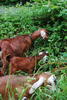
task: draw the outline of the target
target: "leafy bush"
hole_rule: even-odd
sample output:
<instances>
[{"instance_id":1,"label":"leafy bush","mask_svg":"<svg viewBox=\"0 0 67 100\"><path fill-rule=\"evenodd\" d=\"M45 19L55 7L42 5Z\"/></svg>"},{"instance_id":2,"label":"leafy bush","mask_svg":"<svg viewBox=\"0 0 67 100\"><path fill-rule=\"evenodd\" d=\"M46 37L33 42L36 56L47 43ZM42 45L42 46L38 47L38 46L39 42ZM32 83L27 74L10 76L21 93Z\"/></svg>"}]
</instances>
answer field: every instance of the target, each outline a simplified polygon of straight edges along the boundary
<instances>
[{"instance_id":1,"label":"leafy bush","mask_svg":"<svg viewBox=\"0 0 67 100\"><path fill-rule=\"evenodd\" d=\"M22 2L20 3L24 4L27 2L30 2L30 0L0 0L0 4L9 5L18 3Z\"/></svg>"},{"instance_id":2,"label":"leafy bush","mask_svg":"<svg viewBox=\"0 0 67 100\"><path fill-rule=\"evenodd\" d=\"M52 53L52 51L55 55L59 54L60 51L65 51L67 50L66 45L66 39L67 41L66 34L66 4L65 6L66 2L67 1L61 2L60 2L57 0L59 2L54 1L56 2L46 2L48 1L41 3L36 3L31 6L33 7L28 7L32 4L27 4L26 7L22 7L24 6L18 8L10 7L8 11L8 8L5 8L5 10L3 14L0 14L0 37L3 38L10 37L16 35L17 33L21 35L21 34L26 33L30 33L42 27L42 28L46 28L49 32L49 39L47 45L46 43L47 47L46 49L48 50L49 48L49 52Z\"/></svg>"},{"instance_id":3,"label":"leafy bush","mask_svg":"<svg viewBox=\"0 0 67 100\"><path fill-rule=\"evenodd\" d=\"M43 39L38 39L33 43L34 48L30 48L32 49L28 52L27 51L27 55L35 55L39 52L43 50L47 50L48 51L50 55L49 60L47 64L42 66L41 63L43 62L39 62L37 68L38 69L37 72L44 71L49 70L47 71L52 71L54 67L57 67L59 71L59 69L60 65L64 66L65 65L61 63L67 62L67 56L65 58L65 55L67 55L66 51L67 51L67 38L66 31L67 33L66 25L67 15L67 11L66 7L67 1L65 0L47 0L49 1L43 0L30 0L36 2L29 4L31 3L27 3L25 4L27 5L23 6L16 5L16 7L5 7L3 11L0 14L0 39L6 38L9 37L13 37L17 35L28 34L29 34L34 31L39 29L40 28L46 28L49 32L49 37L48 41L42 40ZM56 74L58 78L58 82L59 86L60 86L56 92L52 94L51 91L49 94L48 90L40 89L40 88L33 94L36 95L36 100L42 100L40 99L41 97L44 98L45 96L45 100L48 96L49 97L48 100L52 99L50 100L66 100L67 88L65 88L67 84L66 85L67 80L65 75L67 74L67 67L66 70L64 70L62 69L60 73L56 71L55 75ZM45 90L47 92L44 94ZM41 91L43 90L44 92Z\"/></svg>"}]
</instances>

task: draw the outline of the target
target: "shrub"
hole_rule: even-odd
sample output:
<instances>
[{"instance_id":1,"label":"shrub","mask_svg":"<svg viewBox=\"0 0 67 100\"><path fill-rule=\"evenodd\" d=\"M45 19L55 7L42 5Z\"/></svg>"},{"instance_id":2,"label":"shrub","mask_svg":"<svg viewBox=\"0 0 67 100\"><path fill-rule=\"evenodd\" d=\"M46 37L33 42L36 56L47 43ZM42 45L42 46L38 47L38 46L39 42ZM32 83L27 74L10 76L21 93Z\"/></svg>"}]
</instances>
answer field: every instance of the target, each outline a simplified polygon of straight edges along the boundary
<instances>
[{"instance_id":1,"label":"shrub","mask_svg":"<svg viewBox=\"0 0 67 100\"><path fill-rule=\"evenodd\" d=\"M54 54L57 55L61 52L59 51L65 51L67 50L66 45L66 39L67 41L66 32L66 1L62 2L64 1L59 1L57 0L57 3L56 1L50 2L47 1L42 3L37 3L31 4L33 5L29 4L25 5L25 8L24 6L15 8L13 7L5 8L5 10L3 14L0 14L0 36L1 38L12 37L16 35L20 35L24 33L28 33L27 34L32 32L42 27L42 28L46 28L49 32L49 39L47 43L46 44L47 47L46 48L49 52ZM38 48L37 45L36 48ZM29 6L31 5L31 7Z\"/></svg>"},{"instance_id":2,"label":"shrub","mask_svg":"<svg viewBox=\"0 0 67 100\"><path fill-rule=\"evenodd\" d=\"M58 63L62 63L67 61L67 56L65 58L65 55L67 55L66 51L67 51L67 38L66 31L67 33L66 24L67 16L66 18L67 13L66 4L66 0L53 0L49 1L43 0L30 0L32 1L36 1L33 3L26 3L26 5L22 6L16 5L16 7L5 7L3 12L0 13L0 39L11 37L13 37L17 35L29 34L34 31L39 29L40 28L46 28L49 32L49 37L48 41L47 41L40 39L36 40L33 45L34 45L35 48L31 48L31 50L26 54L31 55L36 55L37 53L38 52L44 50L44 51L47 50L50 54L49 60L48 63L50 64L47 64L44 66L41 65L42 62L39 62L38 66L36 67L42 69L37 71L44 71L49 70L47 71L52 71L53 68L57 66L59 69L60 64ZM55 94L53 96L52 93L49 93L49 96L48 94L48 90L46 90L40 89L36 91L34 95L36 95L36 100L40 100L41 96L43 99L44 97L45 96L45 100L48 97L48 100L51 98L51 100L66 100L66 94L67 88L65 88L66 86L66 81L67 83L66 76L67 70L61 70L61 73L57 72L56 73L60 80L58 84L59 84L60 88L59 87ZM47 91L46 93L44 96L44 94L45 93L40 90ZM63 63L62 65L64 65Z\"/></svg>"}]
</instances>

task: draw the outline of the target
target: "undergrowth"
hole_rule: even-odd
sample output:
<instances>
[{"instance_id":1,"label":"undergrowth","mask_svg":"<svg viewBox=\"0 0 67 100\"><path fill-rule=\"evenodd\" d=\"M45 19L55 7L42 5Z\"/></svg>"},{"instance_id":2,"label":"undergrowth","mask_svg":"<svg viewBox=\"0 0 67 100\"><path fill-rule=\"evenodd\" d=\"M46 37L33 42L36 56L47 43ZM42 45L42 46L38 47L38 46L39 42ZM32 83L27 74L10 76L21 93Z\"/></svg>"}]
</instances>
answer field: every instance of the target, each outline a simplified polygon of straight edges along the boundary
<instances>
[{"instance_id":1,"label":"undergrowth","mask_svg":"<svg viewBox=\"0 0 67 100\"><path fill-rule=\"evenodd\" d=\"M9 6L5 7L1 6L0 8L4 7L2 12L0 12L0 39L8 38L17 36L18 35L29 34L41 28L45 28L47 29L49 33L49 37L47 41L40 38L36 40L33 44L33 46L26 54L26 56L32 56L36 55L41 51L48 51L49 53L49 59L47 64L43 64L43 63L41 60L36 67L36 71L32 72L35 73L37 73L46 71L50 71L56 75L57 77L57 90L53 93L50 91L45 87L40 87L40 88L36 90L36 92L32 95L31 100L34 100L32 99L35 95L35 100L66 100L67 96L67 63L66 65L67 59L67 31L66 27L67 23L66 24L67 16L67 7L66 9L67 1L65 0L47 0L49 1L41 0L31 0L35 2L33 3L26 3L26 5L22 6L19 5L8 7ZM22 72L18 72L18 74L22 74L26 75L26 73L24 73L21 71ZM57 70L54 70L55 69Z\"/></svg>"}]
</instances>

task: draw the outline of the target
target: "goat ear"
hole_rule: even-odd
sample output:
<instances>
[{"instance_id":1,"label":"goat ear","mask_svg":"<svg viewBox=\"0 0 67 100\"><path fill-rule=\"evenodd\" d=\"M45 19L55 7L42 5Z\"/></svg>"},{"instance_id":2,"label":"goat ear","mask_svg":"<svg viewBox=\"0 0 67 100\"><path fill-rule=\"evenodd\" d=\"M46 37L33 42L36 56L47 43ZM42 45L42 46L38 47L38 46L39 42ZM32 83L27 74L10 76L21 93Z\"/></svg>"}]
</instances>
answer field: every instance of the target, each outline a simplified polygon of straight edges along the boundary
<instances>
[{"instance_id":1,"label":"goat ear","mask_svg":"<svg viewBox=\"0 0 67 100\"><path fill-rule=\"evenodd\" d=\"M6 59L9 63L10 62L11 56L9 53L6 57Z\"/></svg>"},{"instance_id":2,"label":"goat ear","mask_svg":"<svg viewBox=\"0 0 67 100\"><path fill-rule=\"evenodd\" d=\"M29 94L31 94L39 87L43 84L46 79L44 77L40 77L38 81L33 84L29 91Z\"/></svg>"}]
</instances>

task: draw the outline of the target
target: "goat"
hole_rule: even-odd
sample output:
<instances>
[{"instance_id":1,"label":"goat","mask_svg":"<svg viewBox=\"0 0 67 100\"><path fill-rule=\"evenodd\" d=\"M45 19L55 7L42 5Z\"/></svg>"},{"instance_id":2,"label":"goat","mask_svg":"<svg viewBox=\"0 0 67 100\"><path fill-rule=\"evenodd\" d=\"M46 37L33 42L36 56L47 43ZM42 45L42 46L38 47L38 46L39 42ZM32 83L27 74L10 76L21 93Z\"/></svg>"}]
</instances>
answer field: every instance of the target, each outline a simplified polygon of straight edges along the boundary
<instances>
[{"instance_id":1,"label":"goat","mask_svg":"<svg viewBox=\"0 0 67 100\"><path fill-rule=\"evenodd\" d=\"M23 76L9 75L0 77L0 93L2 96L3 100L9 100L8 97L9 94L12 98L12 93L14 93L14 97L15 99L13 100L18 100L18 96L23 92L23 95L22 96L22 100L28 100L33 93L34 93L36 89L43 85L44 86L46 86L50 89L54 91L55 89L56 91L56 76L51 73L47 72L43 72L43 73L32 76L25 76L21 75ZM24 93L23 90L25 89L25 91Z\"/></svg>"},{"instance_id":2,"label":"goat","mask_svg":"<svg viewBox=\"0 0 67 100\"><path fill-rule=\"evenodd\" d=\"M46 33L48 33L45 29L41 29L37 31L36 31L33 33L29 35L25 35L14 37L16 38L11 38L0 40L0 56L2 60L3 65L2 70L3 74L4 73L7 65L7 63L6 59L7 55L11 54L10 55L11 57L16 56L22 56L24 52L28 50L31 46L33 41L40 37L44 38L42 39L47 39L48 38L48 34Z\"/></svg>"},{"instance_id":3,"label":"goat","mask_svg":"<svg viewBox=\"0 0 67 100\"><path fill-rule=\"evenodd\" d=\"M40 61L43 57L44 63L46 61L49 54L47 53L49 52L41 52L41 55L40 52L38 56L24 57L12 57L10 60L10 55L8 55L6 59L7 59L8 62L10 62L9 67L9 74L12 74L16 72L17 71L21 70L29 73L30 74L32 74L32 70L33 71L35 66L37 65L38 61Z\"/></svg>"}]
</instances>

